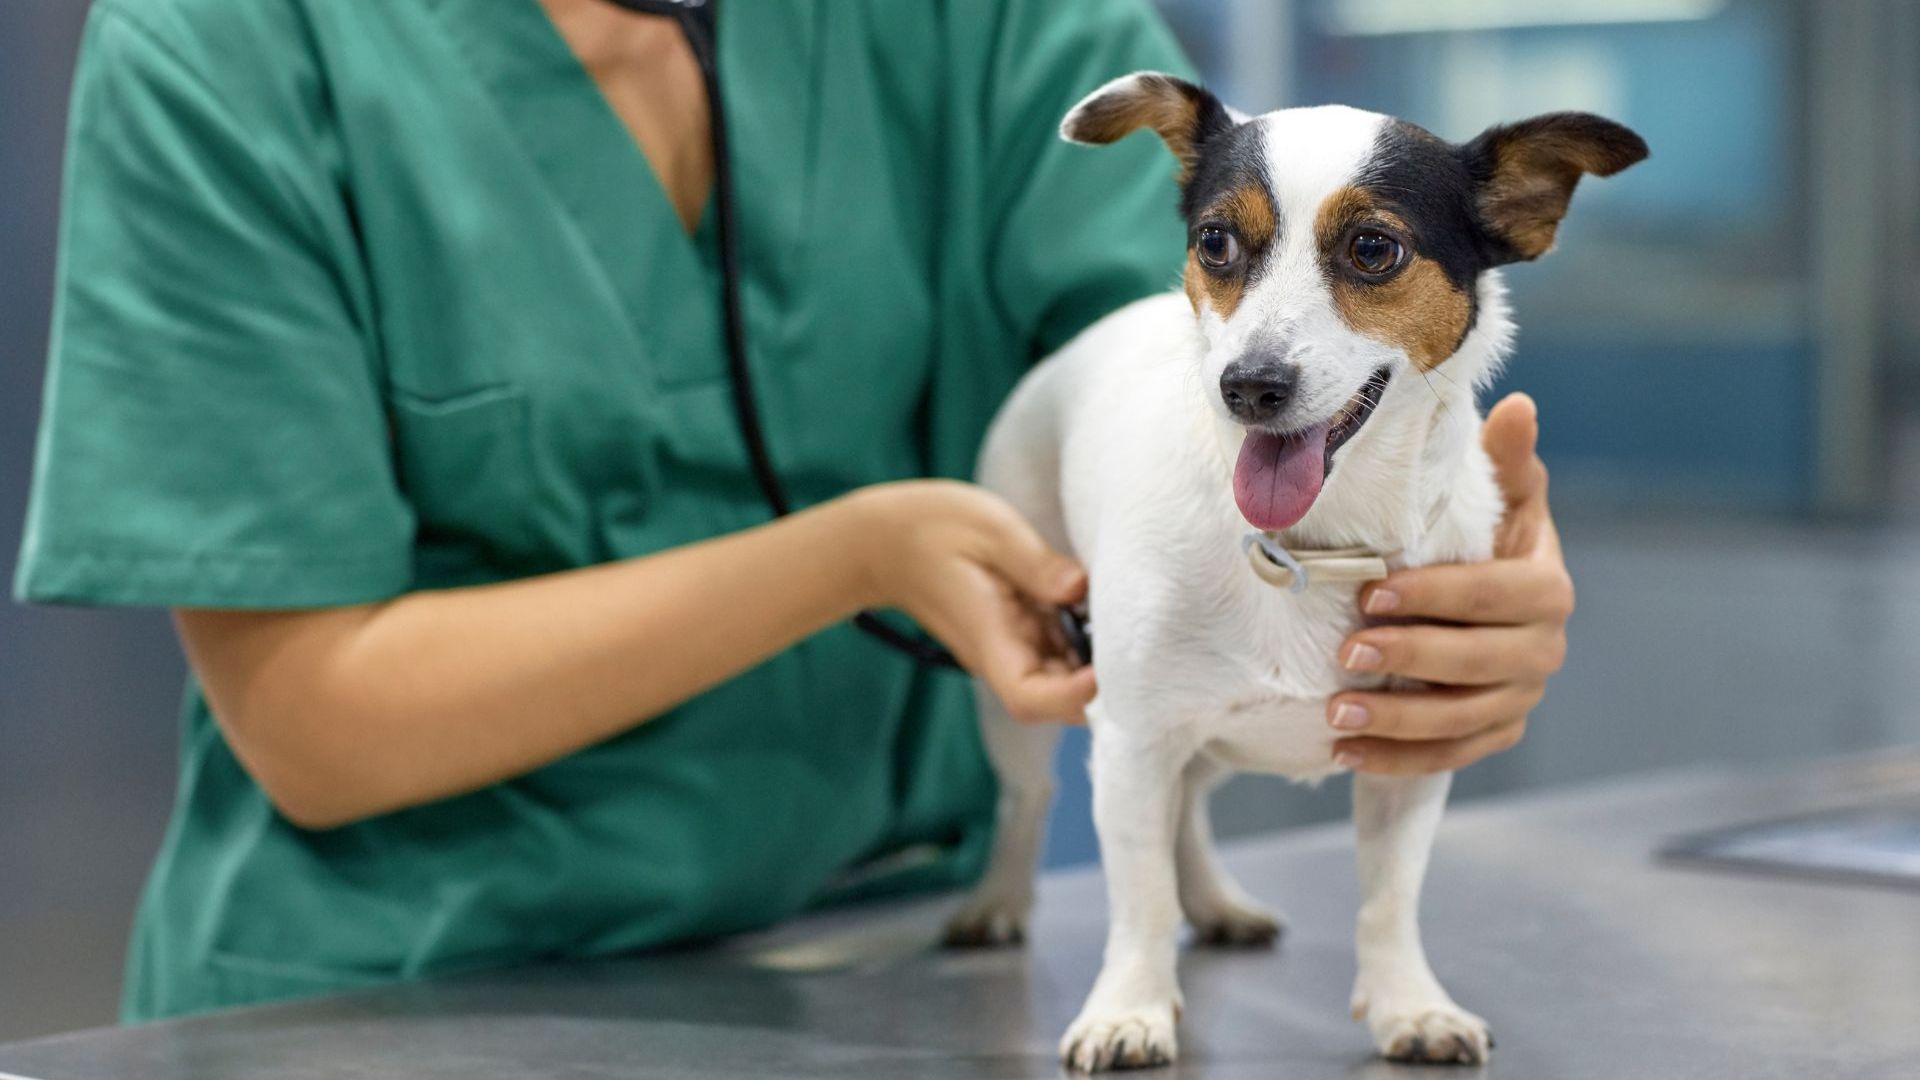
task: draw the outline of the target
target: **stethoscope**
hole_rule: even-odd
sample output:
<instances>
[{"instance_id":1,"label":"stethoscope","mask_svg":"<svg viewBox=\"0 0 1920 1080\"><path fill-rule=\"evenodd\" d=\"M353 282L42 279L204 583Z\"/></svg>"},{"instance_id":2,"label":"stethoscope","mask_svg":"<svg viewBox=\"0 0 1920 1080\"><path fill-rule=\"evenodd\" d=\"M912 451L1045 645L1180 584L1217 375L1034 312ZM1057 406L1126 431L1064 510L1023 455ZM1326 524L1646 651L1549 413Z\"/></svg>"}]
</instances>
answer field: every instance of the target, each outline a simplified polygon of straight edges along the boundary
<instances>
[{"instance_id":1,"label":"stethoscope","mask_svg":"<svg viewBox=\"0 0 1920 1080\"><path fill-rule=\"evenodd\" d=\"M639 13L673 18L685 37L701 71L709 107L711 147L714 163L714 189L724 323L732 401L754 477L773 516L787 516L791 507L768 451L752 378L738 284L737 216L724 113L718 78L715 39L715 0L608 0L618 6ZM898 630L870 611L855 615L853 625L876 640L924 664L955 669L962 668L950 651L928 638ZM1091 660L1091 641L1085 622L1077 613L1062 608L1060 615L1061 630L1084 663Z\"/></svg>"}]
</instances>

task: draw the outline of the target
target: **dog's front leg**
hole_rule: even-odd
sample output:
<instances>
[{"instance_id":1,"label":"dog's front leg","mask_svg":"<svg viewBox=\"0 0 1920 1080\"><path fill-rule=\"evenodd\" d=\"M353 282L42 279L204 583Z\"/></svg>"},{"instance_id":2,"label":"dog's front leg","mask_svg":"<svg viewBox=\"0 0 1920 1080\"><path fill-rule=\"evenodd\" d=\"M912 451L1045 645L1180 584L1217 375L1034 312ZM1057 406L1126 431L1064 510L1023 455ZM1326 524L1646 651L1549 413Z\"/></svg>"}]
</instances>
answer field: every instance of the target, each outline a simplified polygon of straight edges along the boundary
<instances>
[{"instance_id":1,"label":"dog's front leg","mask_svg":"<svg viewBox=\"0 0 1920 1080\"><path fill-rule=\"evenodd\" d=\"M1176 974L1177 935L1181 918L1174 864L1175 830L1180 811L1181 775L1188 755L1171 753L1164 742L1142 738L1108 725L1095 731L1092 767L1095 818L1109 895L1110 926L1102 969L1084 1007L1061 1041L1061 1056L1068 1066L1086 1071L1165 1064L1176 1054L1175 1024L1181 1003Z\"/></svg>"},{"instance_id":2,"label":"dog's front leg","mask_svg":"<svg viewBox=\"0 0 1920 1080\"><path fill-rule=\"evenodd\" d=\"M1492 1041L1485 1022L1455 1004L1434 975L1425 956L1418 925L1419 898L1434 836L1446 801L1452 775L1444 774L1406 777L1357 774L1353 782L1361 904L1357 925L1358 974L1351 1003L1355 1019L1366 1019L1380 1053L1392 1059L1476 1064L1486 1060Z\"/></svg>"}]
</instances>

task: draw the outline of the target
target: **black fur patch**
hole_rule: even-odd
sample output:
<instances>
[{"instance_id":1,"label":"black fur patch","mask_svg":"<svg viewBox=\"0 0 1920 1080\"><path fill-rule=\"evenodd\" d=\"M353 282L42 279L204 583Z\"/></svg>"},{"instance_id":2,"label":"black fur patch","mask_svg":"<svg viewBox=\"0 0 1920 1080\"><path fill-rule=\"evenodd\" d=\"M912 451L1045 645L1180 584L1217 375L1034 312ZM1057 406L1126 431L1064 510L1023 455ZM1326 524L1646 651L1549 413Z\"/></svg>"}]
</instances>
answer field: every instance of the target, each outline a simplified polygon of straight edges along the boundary
<instances>
[{"instance_id":1,"label":"black fur patch","mask_svg":"<svg viewBox=\"0 0 1920 1080\"><path fill-rule=\"evenodd\" d=\"M1585 113L1553 113L1490 129L1464 145L1451 144L1406 121L1391 120L1377 137L1372 159L1357 184L1410 222L1419 252L1439 264L1450 280L1473 296L1473 281L1487 269L1539 256L1545 244L1526 250L1486 215L1504 204L1488 205L1489 192L1498 192L1503 156L1520 152L1521 168L1540 170L1552 179L1558 197L1548 201L1536 190L1520 196L1523 221L1530 213L1535 230L1550 238L1581 174L1609 176L1646 158L1649 150L1639 135L1612 121Z\"/></svg>"},{"instance_id":2,"label":"black fur patch","mask_svg":"<svg viewBox=\"0 0 1920 1080\"><path fill-rule=\"evenodd\" d=\"M1195 105L1196 115L1194 138L1196 152L1204 158L1208 145L1216 139L1228 135L1238 127L1233 120L1223 104L1210 90L1182 81L1181 85Z\"/></svg>"},{"instance_id":3,"label":"black fur patch","mask_svg":"<svg viewBox=\"0 0 1920 1080\"><path fill-rule=\"evenodd\" d=\"M1452 284L1466 294L1469 307L1462 343L1477 323L1479 309L1477 283L1480 273L1507 260L1492 257L1490 247L1496 243L1481 228L1477 213L1478 184L1459 147L1411 123L1393 118L1381 128L1369 161L1355 184L1404 219L1412 229L1415 251L1437 264Z\"/></svg>"},{"instance_id":4,"label":"black fur patch","mask_svg":"<svg viewBox=\"0 0 1920 1080\"><path fill-rule=\"evenodd\" d=\"M1189 226L1188 247L1193 245L1203 214L1236 189L1252 186L1265 193L1274 216L1276 237L1283 235L1286 224L1281 218L1266 166L1264 131L1257 121L1234 125L1230 122L1201 145L1197 162L1181 193L1179 212ZM1249 282L1258 279L1271 243L1247 251L1243 272Z\"/></svg>"},{"instance_id":5,"label":"black fur patch","mask_svg":"<svg viewBox=\"0 0 1920 1080\"><path fill-rule=\"evenodd\" d=\"M1472 295L1476 277L1490 266L1486 240L1476 215L1477 186L1459 148L1410 123L1393 119L1379 132L1370 160L1353 184L1406 221L1413 231L1414 247L1419 254L1438 264L1451 283Z\"/></svg>"},{"instance_id":6,"label":"black fur patch","mask_svg":"<svg viewBox=\"0 0 1920 1080\"><path fill-rule=\"evenodd\" d=\"M1198 224L1196 216L1228 192L1251 181L1270 191L1271 187L1266 171L1264 137L1258 122L1234 125L1229 122L1228 126L1217 130L1200 144L1198 160L1191 175L1182 190L1179 211L1190 226Z\"/></svg>"}]
</instances>

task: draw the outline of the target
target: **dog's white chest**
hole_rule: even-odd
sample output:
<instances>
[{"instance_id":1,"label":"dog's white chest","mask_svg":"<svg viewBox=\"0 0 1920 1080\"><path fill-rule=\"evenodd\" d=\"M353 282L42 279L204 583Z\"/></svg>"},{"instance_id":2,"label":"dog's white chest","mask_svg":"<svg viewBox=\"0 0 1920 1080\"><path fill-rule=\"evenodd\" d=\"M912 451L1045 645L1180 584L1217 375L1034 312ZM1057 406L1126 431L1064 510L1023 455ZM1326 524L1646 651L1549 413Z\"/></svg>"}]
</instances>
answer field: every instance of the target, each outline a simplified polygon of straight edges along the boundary
<instances>
[{"instance_id":1,"label":"dog's white chest","mask_svg":"<svg viewBox=\"0 0 1920 1080\"><path fill-rule=\"evenodd\" d=\"M1316 780L1337 770L1331 760L1336 733L1326 721L1327 699L1334 691L1366 681L1343 672L1335 659L1342 639L1360 624L1351 587L1316 589L1305 595L1290 594L1256 582L1249 585L1243 609L1233 621L1243 631L1238 640L1212 640L1213 659L1169 657L1209 669L1213 689L1208 706L1191 713L1192 739L1203 753L1234 770L1280 774L1296 780Z\"/></svg>"},{"instance_id":2,"label":"dog's white chest","mask_svg":"<svg viewBox=\"0 0 1920 1080\"><path fill-rule=\"evenodd\" d=\"M1231 705L1215 718L1202 722L1201 753L1233 771L1279 774L1294 780L1314 781L1339 770L1332 763L1333 731L1325 720L1326 698L1253 697Z\"/></svg>"}]
</instances>

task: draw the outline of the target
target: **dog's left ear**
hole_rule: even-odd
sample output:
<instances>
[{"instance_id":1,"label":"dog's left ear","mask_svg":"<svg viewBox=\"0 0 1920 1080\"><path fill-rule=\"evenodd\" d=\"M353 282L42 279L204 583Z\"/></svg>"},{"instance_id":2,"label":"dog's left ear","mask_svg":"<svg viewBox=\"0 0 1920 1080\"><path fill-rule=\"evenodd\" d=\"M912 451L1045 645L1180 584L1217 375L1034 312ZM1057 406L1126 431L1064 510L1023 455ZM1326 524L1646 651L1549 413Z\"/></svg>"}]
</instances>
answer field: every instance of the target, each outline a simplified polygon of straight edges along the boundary
<instances>
[{"instance_id":1,"label":"dog's left ear","mask_svg":"<svg viewBox=\"0 0 1920 1080\"><path fill-rule=\"evenodd\" d=\"M1493 265L1534 259L1550 250L1581 175L1610 176L1645 159L1650 152L1644 140L1629 128L1602 117L1582 112L1559 112L1488 129L1461 149L1473 181L1480 223L1489 240L1489 254Z\"/></svg>"},{"instance_id":2,"label":"dog's left ear","mask_svg":"<svg viewBox=\"0 0 1920 1080\"><path fill-rule=\"evenodd\" d=\"M1202 145L1210 138L1231 129L1236 124L1225 107L1212 93L1184 79L1158 72L1140 72L1110 81L1085 98L1065 116L1059 132L1066 141L1087 144L1108 144L1144 127L1155 131L1181 163L1183 183L1193 172Z\"/></svg>"}]
</instances>

